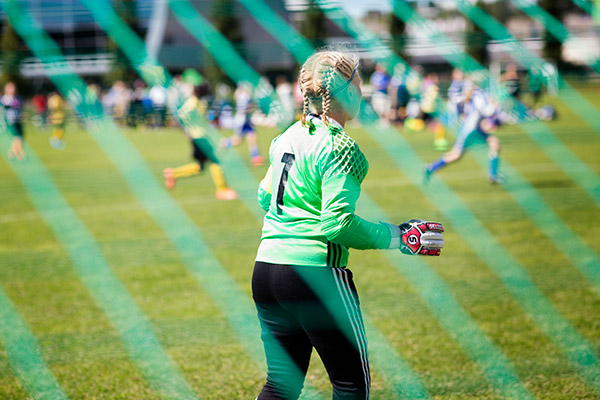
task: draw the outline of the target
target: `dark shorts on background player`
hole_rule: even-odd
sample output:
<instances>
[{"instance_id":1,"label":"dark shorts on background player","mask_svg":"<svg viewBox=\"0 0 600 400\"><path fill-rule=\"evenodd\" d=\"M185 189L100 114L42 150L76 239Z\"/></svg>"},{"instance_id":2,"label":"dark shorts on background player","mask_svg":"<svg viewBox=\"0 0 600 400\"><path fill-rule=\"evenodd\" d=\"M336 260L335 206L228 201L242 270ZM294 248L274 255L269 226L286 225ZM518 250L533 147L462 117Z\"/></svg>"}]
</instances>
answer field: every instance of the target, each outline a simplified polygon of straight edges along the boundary
<instances>
[{"instance_id":1,"label":"dark shorts on background player","mask_svg":"<svg viewBox=\"0 0 600 400\"><path fill-rule=\"evenodd\" d=\"M197 160L203 170L206 161L210 161L217 164L220 163L214 152L213 146L208 139L204 138L192 139L192 145L193 149L192 153L192 157Z\"/></svg>"}]
</instances>

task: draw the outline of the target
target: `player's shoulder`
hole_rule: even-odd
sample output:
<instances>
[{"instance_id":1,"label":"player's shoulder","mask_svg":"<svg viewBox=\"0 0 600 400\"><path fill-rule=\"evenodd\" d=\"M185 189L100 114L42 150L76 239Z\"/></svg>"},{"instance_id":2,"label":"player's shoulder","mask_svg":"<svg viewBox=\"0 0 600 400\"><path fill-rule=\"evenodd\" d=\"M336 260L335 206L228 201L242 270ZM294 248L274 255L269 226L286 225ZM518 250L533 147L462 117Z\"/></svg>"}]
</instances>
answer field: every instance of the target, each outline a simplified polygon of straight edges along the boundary
<instances>
[{"instance_id":1,"label":"player's shoulder","mask_svg":"<svg viewBox=\"0 0 600 400\"><path fill-rule=\"evenodd\" d=\"M331 149L334 155L339 155L344 154L350 152L360 152L359 146L355 140L350 136L346 132L343 128L337 126L331 125L329 128L329 140L331 144Z\"/></svg>"},{"instance_id":2,"label":"player's shoulder","mask_svg":"<svg viewBox=\"0 0 600 400\"><path fill-rule=\"evenodd\" d=\"M368 171L368 162L365 156L361 150L357 142L350 136L346 132L341 126L330 123L328 140L330 145L327 147L328 153L324 159L326 163L327 168L339 174L343 174L352 175L360 184L364 179Z\"/></svg>"}]
</instances>

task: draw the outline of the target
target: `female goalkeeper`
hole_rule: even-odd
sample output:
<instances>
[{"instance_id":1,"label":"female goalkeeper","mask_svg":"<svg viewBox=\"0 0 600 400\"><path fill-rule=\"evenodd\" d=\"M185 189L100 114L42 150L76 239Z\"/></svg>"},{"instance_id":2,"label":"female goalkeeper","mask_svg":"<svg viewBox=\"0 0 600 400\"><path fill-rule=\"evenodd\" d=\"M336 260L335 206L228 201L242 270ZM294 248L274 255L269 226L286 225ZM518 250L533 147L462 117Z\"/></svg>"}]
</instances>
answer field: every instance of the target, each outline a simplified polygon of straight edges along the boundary
<instances>
[{"instance_id":1,"label":"female goalkeeper","mask_svg":"<svg viewBox=\"0 0 600 400\"><path fill-rule=\"evenodd\" d=\"M355 141L343 131L345 123L357 115L361 100L360 78L357 58L347 52L326 50L312 55L303 66L298 80L305 104L302 119L273 140L270 150L270 167L259 188L259 203L267 211L252 279L252 290L258 313L267 360L267 381L257 399L297 399L301 391L313 346L322 359L333 387L333 399L365 399L369 397L370 379L365 332L359 307L359 302L351 271L346 268L349 248L364 249L399 249L408 254L439 255L443 244L441 224L412 220L400 226L365 221L354 213L361 183L367 174L368 163Z\"/></svg>"}]
</instances>

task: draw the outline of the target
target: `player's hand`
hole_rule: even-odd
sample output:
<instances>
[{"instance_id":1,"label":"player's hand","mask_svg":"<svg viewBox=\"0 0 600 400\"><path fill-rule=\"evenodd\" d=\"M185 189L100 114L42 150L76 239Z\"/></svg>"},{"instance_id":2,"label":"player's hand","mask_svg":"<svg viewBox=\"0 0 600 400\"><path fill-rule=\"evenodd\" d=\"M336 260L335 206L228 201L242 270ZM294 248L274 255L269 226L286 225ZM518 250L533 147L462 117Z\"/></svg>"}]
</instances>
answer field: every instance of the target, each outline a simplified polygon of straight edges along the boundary
<instances>
[{"instance_id":1,"label":"player's hand","mask_svg":"<svg viewBox=\"0 0 600 400\"><path fill-rule=\"evenodd\" d=\"M17 137L18 138L14 138L8 151L8 157L9 159L13 159L15 158L21 161L25 159L25 152L22 145L22 139Z\"/></svg>"},{"instance_id":2,"label":"player's hand","mask_svg":"<svg viewBox=\"0 0 600 400\"><path fill-rule=\"evenodd\" d=\"M414 255L439 256L444 245L443 234L444 230L441 223L424 221L425 220L413 219L400 225L401 237L400 249L403 254Z\"/></svg>"}]
</instances>

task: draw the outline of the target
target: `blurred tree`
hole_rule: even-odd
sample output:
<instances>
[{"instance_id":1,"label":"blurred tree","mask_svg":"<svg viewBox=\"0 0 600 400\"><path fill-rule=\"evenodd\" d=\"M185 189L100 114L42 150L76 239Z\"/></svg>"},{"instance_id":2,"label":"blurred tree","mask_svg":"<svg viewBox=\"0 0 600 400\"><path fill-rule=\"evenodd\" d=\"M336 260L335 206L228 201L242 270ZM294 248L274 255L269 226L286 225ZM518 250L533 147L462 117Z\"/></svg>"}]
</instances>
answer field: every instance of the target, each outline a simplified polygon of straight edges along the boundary
<instances>
[{"instance_id":1,"label":"blurred tree","mask_svg":"<svg viewBox=\"0 0 600 400\"><path fill-rule=\"evenodd\" d=\"M216 29L230 42L241 57L246 59L246 47L243 34L241 21L237 13L236 5L236 1L232 0L217 0L212 3L211 12L212 22ZM232 83L207 50L203 50L203 54L205 71L205 76L213 88L220 82L225 82L231 85Z\"/></svg>"},{"instance_id":2,"label":"blurred tree","mask_svg":"<svg viewBox=\"0 0 600 400\"><path fill-rule=\"evenodd\" d=\"M2 28L2 33L0 39L0 48L2 65L0 79L0 85L2 88L7 81L14 81L19 88L23 82L20 72L20 65L24 54L21 51L21 42L19 37L10 23L6 18Z\"/></svg>"},{"instance_id":3,"label":"blurred tree","mask_svg":"<svg viewBox=\"0 0 600 400\"><path fill-rule=\"evenodd\" d=\"M109 38L107 45L108 50L114 56L114 61L111 69L105 77L106 84L110 85L119 80L130 83L137 79L137 74L131 65L128 59L123 52L113 40ZM138 22L136 11L136 0L116 0L113 4L116 12L126 24L140 36L143 37Z\"/></svg>"},{"instance_id":4,"label":"blurred tree","mask_svg":"<svg viewBox=\"0 0 600 400\"><path fill-rule=\"evenodd\" d=\"M505 26L510 17L511 8L510 8L508 0L498 0L494 2L479 2L478 6L489 14Z\"/></svg>"},{"instance_id":5,"label":"blurred tree","mask_svg":"<svg viewBox=\"0 0 600 400\"><path fill-rule=\"evenodd\" d=\"M465 49L467 53L480 63L485 66L489 63L489 56L487 50L487 45L490 39L490 37L480 28L475 24L469 20L467 22L465 34ZM478 1L476 5L481 8L482 2Z\"/></svg>"},{"instance_id":6,"label":"blurred tree","mask_svg":"<svg viewBox=\"0 0 600 400\"><path fill-rule=\"evenodd\" d=\"M399 18L392 12L390 15L390 23L389 27L391 38L391 49L397 54L401 57L410 65L410 58L405 49L407 41L406 38L406 25L403 20Z\"/></svg>"},{"instance_id":7,"label":"blurred tree","mask_svg":"<svg viewBox=\"0 0 600 400\"><path fill-rule=\"evenodd\" d=\"M308 39L314 49L325 46L325 39L327 36L327 30L325 22L325 16L321 9L315 4L314 0L309 0L307 8L305 12L305 15L300 27L300 32L304 37Z\"/></svg>"},{"instance_id":8,"label":"blurred tree","mask_svg":"<svg viewBox=\"0 0 600 400\"><path fill-rule=\"evenodd\" d=\"M545 30L543 38L544 42L543 54L545 58L560 68L565 66L562 57L562 45L560 41L549 32ZM553 0L541 0L539 5L551 15L559 21L562 22L564 14L567 10L564 6L564 2Z\"/></svg>"}]
</instances>

